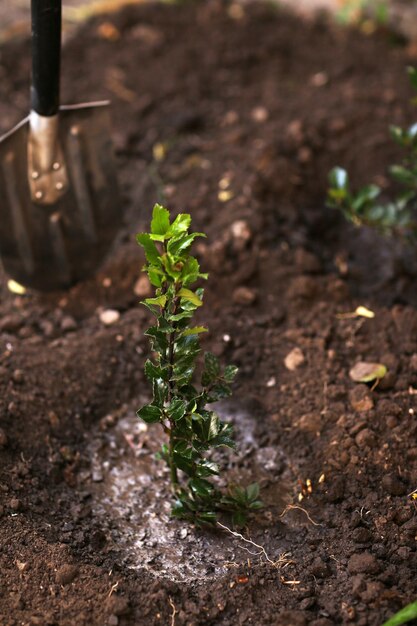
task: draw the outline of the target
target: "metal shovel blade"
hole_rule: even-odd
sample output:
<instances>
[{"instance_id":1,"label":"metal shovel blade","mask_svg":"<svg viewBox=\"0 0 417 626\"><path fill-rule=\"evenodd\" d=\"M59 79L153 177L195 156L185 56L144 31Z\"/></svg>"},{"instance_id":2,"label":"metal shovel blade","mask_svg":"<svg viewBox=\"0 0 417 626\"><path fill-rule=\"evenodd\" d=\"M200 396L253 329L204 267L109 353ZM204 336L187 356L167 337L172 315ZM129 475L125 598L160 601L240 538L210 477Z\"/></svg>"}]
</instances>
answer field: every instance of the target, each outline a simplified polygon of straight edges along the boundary
<instances>
[{"instance_id":1,"label":"metal shovel blade","mask_svg":"<svg viewBox=\"0 0 417 626\"><path fill-rule=\"evenodd\" d=\"M29 168L30 152L30 132L29 117L0 139L0 255L6 272L20 284L42 291L51 291L65 288L90 275L98 268L113 241L122 221L122 209L119 199L112 146L110 138L110 123L107 102L60 107L59 114L58 139L66 171L65 187L58 177L53 184L62 191L58 198L47 204L33 201L33 180L38 174ZM63 165L57 162L54 166L58 170ZM44 192L38 190L39 197Z\"/></svg>"}]
</instances>

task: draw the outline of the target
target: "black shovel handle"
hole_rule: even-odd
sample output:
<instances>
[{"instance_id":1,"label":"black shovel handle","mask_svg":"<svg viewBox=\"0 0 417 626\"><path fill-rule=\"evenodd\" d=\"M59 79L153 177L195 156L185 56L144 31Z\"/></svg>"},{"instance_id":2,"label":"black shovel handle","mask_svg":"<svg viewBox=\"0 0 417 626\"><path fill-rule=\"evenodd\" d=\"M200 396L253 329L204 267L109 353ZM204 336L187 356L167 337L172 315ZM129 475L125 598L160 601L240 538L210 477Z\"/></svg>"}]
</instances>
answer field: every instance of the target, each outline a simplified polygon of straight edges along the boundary
<instances>
[{"instance_id":1,"label":"black shovel handle","mask_svg":"<svg viewBox=\"0 0 417 626\"><path fill-rule=\"evenodd\" d=\"M41 116L52 116L58 113L59 107L60 75L61 40L61 0L31 0L32 26L32 74L31 97L31 108Z\"/></svg>"}]
</instances>

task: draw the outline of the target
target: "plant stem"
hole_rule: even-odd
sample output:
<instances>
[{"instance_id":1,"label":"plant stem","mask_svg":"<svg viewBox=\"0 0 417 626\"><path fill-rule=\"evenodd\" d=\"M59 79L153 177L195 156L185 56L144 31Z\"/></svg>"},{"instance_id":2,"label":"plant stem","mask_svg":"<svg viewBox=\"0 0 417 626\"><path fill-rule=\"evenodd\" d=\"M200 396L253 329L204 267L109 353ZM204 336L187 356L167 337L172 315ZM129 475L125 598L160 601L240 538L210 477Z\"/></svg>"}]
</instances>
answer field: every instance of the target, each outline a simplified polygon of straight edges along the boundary
<instances>
[{"instance_id":1,"label":"plant stem","mask_svg":"<svg viewBox=\"0 0 417 626\"><path fill-rule=\"evenodd\" d=\"M174 459L174 447L175 425L175 421L170 420L169 451L169 463L172 488L175 494L179 483L177 468ZM171 403L172 397L174 394L174 383L172 379L174 363L174 350L176 331L174 325L174 331L169 335L168 348L168 364L169 368L168 385L168 402ZM173 314L176 314L177 303L176 299L174 299Z\"/></svg>"},{"instance_id":2,"label":"plant stem","mask_svg":"<svg viewBox=\"0 0 417 626\"><path fill-rule=\"evenodd\" d=\"M173 453L174 452L173 445L173 431L171 427L169 446L169 460L170 476L172 489L175 494L179 483L178 478L177 468L174 462Z\"/></svg>"}]
</instances>

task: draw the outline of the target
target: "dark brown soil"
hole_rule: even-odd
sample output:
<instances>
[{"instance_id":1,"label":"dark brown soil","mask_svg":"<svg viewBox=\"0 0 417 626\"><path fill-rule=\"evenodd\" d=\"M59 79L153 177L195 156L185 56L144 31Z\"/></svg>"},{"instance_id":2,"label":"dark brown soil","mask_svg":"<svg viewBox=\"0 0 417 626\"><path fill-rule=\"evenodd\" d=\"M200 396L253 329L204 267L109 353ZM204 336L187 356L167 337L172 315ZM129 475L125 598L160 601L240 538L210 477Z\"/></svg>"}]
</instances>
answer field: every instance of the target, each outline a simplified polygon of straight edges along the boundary
<instances>
[{"instance_id":1,"label":"dark brown soil","mask_svg":"<svg viewBox=\"0 0 417 626\"><path fill-rule=\"evenodd\" d=\"M322 23L304 23L268 5L237 7L214 1L199 4L131 7L114 16L96 18L70 41L65 49L63 92L66 103L112 97L119 172L126 211L126 228L99 275L63 294L15 296L7 291L5 277L1 285L0 444L0 626L231 625L327 626L345 624L377 626L417 595L416 555L417 511L409 495L417 486L417 314L415 255L367 231L357 232L324 206L327 170L336 163L350 168L355 185L380 178L398 153L388 136L388 124L414 122L405 66L413 62L412 52L383 32L371 37ZM228 457L230 474L261 480L266 507L243 533L265 548L272 565L261 551L224 531L204 532L167 520L164 476L151 457L159 435L154 429L136 431L132 414L149 393L141 371L148 347L142 333L149 322L133 290L143 261L132 235L147 225L153 202L162 199L174 210L190 210L196 229L208 231L207 244L199 248L202 266L211 272L202 317L211 329L204 346L241 367L233 403L221 409L234 419L244 455ZM0 50L1 131L27 113L28 45L19 43ZM348 371L357 360L379 360L388 366L389 374L374 391L350 381ZM363 304L375 312L374 319L339 317ZM120 311L119 321L103 326L98 313L106 307ZM295 370L288 369L283 360L296 347L304 358Z\"/></svg>"}]
</instances>

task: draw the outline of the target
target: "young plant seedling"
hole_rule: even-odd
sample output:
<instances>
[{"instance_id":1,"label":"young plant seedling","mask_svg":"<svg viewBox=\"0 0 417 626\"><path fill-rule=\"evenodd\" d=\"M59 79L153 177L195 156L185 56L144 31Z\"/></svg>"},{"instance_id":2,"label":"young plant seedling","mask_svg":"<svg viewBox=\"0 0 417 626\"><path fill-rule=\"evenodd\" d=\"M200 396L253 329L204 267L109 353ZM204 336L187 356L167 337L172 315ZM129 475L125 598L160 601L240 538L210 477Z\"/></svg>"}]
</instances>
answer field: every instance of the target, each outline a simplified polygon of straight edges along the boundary
<instances>
[{"instance_id":1,"label":"young plant seedling","mask_svg":"<svg viewBox=\"0 0 417 626\"><path fill-rule=\"evenodd\" d=\"M192 288L198 280L207 280L208 275L200 272L198 260L189 253L195 238L204 237L204 233L189 233L191 218L189 214L179 214L171 224L169 211L158 204L154 207L150 233L137 234L137 241L144 248L146 259L145 270L156 295L143 301L157 320L147 331L154 357L145 362L145 375L152 384L153 398L151 403L143 406L136 414L147 423L160 423L167 438L159 455L168 465L175 502L172 509L173 516L201 524L215 524L220 511L230 512L235 525L244 525L248 512L262 508L257 483L245 487L233 486L224 494L212 480L220 471L219 467L210 457L209 451L222 445L235 449L231 425L222 421L216 412L207 406L231 395L231 386L238 369L231 364L222 369L216 356L208 352L204 354L204 366L199 387L194 385L194 375L200 348L199 336L208 330L203 326L193 325L192 320L197 309L202 306L203 288Z\"/></svg>"},{"instance_id":2,"label":"young plant seedling","mask_svg":"<svg viewBox=\"0 0 417 626\"><path fill-rule=\"evenodd\" d=\"M417 225L415 217L415 211L417 207L417 123L405 129L395 126L391 126L391 135L406 151L406 156L402 164L391 166L389 171L393 179L404 189L392 202L382 203L379 199L381 192L380 186L374 185L369 185L361 189L356 193L351 192L348 174L343 168L336 167L329 173L328 206L341 210L346 218L357 226L367 225L376 228L386 235L397 234L404 235L413 238L417 235ZM408 67L408 72L412 86L417 91L417 69Z\"/></svg>"}]
</instances>

